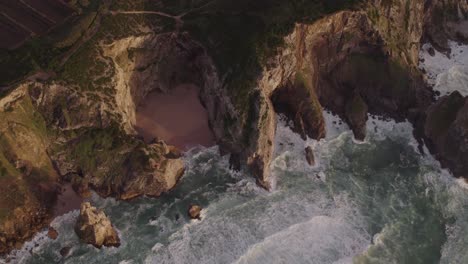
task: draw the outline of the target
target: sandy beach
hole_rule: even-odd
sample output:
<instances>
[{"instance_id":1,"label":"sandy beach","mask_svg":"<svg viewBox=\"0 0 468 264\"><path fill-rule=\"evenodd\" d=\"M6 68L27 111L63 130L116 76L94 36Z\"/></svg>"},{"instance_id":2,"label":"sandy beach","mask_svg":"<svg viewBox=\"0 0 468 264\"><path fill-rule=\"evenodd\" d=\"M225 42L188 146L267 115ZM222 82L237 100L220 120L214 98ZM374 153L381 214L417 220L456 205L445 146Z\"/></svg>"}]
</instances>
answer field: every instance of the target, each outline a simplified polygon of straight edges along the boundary
<instances>
[{"instance_id":1,"label":"sandy beach","mask_svg":"<svg viewBox=\"0 0 468 264\"><path fill-rule=\"evenodd\" d=\"M200 102L198 96L199 88L190 84L185 84L174 88L167 94L156 92L149 93L137 110L136 119L136 131L148 142L152 140L156 137L163 140L168 144L173 145L183 150L187 150L198 145L208 147L215 144L214 136L209 128L207 112Z\"/></svg>"},{"instance_id":2,"label":"sandy beach","mask_svg":"<svg viewBox=\"0 0 468 264\"><path fill-rule=\"evenodd\" d=\"M71 184L70 183L66 183L61 186L62 189L60 194L58 194L56 203L53 210L54 214L55 217L60 216L67 213L71 211L80 209L80 205L85 200L77 194L73 189Z\"/></svg>"}]
</instances>

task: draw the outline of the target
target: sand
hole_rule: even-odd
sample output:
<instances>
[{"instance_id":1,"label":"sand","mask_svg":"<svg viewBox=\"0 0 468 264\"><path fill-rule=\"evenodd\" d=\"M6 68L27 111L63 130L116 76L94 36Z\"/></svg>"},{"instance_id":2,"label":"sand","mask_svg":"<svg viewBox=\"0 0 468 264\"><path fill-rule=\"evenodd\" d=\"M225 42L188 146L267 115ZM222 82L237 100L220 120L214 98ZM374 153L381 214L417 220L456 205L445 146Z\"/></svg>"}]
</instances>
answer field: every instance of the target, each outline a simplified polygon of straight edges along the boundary
<instances>
[{"instance_id":1,"label":"sand","mask_svg":"<svg viewBox=\"0 0 468 264\"><path fill-rule=\"evenodd\" d=\"M69 183L66 183L61 186L62 189L60 194L57 196L57 200L53 210L54 214L55 217L60 216L74 210L79 210L81 203L85 200L77 194Z\"/></svg>"},{"instance_id":2,"label":"sand","mask_svg":"<svg viewBox=\"0 0 468 264\"><path fill-rule=\"evenodd\" d=\"M208 124L208 115L205 108L201 104L198 97L199 88L194 85L186 84L173 88L170 92L166 94L155 92L148 94L143 103L138 107L136 115L136 130L148 143L156 137L165 141L167 144L175 146L182 150L186 150L199 145L209 147L215 145L215 140Z\"/></svg>"}]
</instances>

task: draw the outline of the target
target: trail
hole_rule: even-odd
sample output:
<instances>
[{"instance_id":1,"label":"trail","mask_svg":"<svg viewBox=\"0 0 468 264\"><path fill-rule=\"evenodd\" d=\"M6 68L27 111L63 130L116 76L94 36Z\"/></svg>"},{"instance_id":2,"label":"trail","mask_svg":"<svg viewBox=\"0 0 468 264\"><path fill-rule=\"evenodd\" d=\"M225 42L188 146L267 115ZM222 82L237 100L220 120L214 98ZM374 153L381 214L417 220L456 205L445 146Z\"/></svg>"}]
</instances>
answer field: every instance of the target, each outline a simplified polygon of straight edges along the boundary
<instances>
[{"instance_id":1,"label":"trail","mask_svg":"<svg viewBox=\"0 0 468 264\"><path fill-rule=\"evenodd\" d=\"M177 30L181 28L183 26L183 22L182 18L186 13L176 16L171 15L163 12L155 11L140 11L134 10L132 11L110 11L108 12L112 15L118 15L120 14L125 15L129 15L148 14L156 15L160 16L174 19L176 23L176 28Z\"/></svg>"}]
</instances>

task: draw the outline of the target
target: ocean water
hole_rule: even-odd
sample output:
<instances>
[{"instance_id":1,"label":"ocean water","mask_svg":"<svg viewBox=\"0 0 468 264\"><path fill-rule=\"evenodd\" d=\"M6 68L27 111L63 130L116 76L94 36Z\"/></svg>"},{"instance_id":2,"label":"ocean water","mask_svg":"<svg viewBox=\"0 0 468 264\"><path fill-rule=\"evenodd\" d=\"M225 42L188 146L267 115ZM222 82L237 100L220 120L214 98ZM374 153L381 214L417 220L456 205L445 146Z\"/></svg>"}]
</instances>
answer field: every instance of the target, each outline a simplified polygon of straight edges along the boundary
<instances>
[{"instance_id":1,"label":"ocean water","mask_svg":"<svg viewBox=\"0 0 468 264\"><path fill-rule=\"evenodd\" d=\"M327 138L320 141L310 140L305 141L291 131L283 118L279 116L274 158L271 168L274 189L268 192L258 187L249 175L229 170L228 157L221 157L217 148L195 148L186 153L185 160L188 168L179 185L168 194L158 199L141 198L128 202L92 197L92 203L106 211L118 231L123 244L118 248L99 249L80 243L73 230L78 211L71 212L54 220L52 226L60 233L57 240L50 240L44 231L9 256L11 263L119 263L123 264L140 263L328 263L395 263L399 264L468 263L468 184L462 180L453 178L426 150L420 154L409 123L396 123L371 117L367 123L368 136L364 142L355 141L349 128L337 117L326 112ZM429 82L442 92L462 91L468 86L465 67L466 58L462 56L467 47L457 46L450 58L438 53L433 57L427 57L420 67L426 69ZM203 208L201 221L189 220L187 210L191 203L200 204ZM304 149L307 145L313 148L317 164L311 168L305 160ZM70 254L64 259L59 252L62 247L71 247ZM428 56L426 45L420 56ZM458 69L463 74L452 74Z\"/></svg>"},{"instance_id":2,"label":"ocean water","mask_svg":"<svg viewBox=\"0 0 468 264\"><path fill-rule=\"evenodd\" d=\"M420 69L424 69L427 82L436 90L440 92L442 96L450 93L456 90L460 92L464 96L468 96L468 46L450 40L449 45L451 50L449 54L444 54L435 50L434 56L430 55L429 50L433 46L428 43L423 45L419 57L421 61L419 67Z\"/></svg>"},{"instance_id":3,"label":"ocean water","mask_svg":"<svg viewBox=\"0 0 468 264\"><path fill-rule=\"evenodd\" d=\"M93 196L93 203L105 210L118 230L122 241L121 247L97 249L80 243L73 230L77 212L72 212L56 219L52 224L60 234L56 241L49 240L44 232L39 234L21 250L13 253L12 263L255 263L468 263L468 253L465 249L468 244L468 189L442 169L431 156L418 153L410 124L389 122L373 119L368 122L369 137L363 142L356 142L346 125L340 125L340 120L326 113L328 137L321 141L304 141L287 127L285 121L279 121L275 158L270 169L277 184L270 193L259 188L249 176L229 171L227 157L220 157L217 147L192 149L185 158L189 168L176 190L159 199L142 198L127 203ZM192 203L201 204L204 208L201 222L187 218L187 208ZM304 155L304 146L313 146L318 165L312 167L307 164ZM67 245L72 248L69 256L62 258L58 252Z\"/></svg>"}]
</instances>

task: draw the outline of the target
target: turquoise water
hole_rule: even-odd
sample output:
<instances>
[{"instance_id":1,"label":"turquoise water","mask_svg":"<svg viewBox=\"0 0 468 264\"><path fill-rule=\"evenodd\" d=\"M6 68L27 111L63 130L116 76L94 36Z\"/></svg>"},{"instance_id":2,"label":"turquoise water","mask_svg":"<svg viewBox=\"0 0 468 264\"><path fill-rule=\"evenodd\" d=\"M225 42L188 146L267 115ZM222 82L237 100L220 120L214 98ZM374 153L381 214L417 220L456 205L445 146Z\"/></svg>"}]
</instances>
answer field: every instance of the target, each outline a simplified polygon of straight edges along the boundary
<instances>
[{"instance_id":1,"label":"turquoise water","mask_svg":"<svg viewBox=\"0 0 468 264\"><path fill-rule=\"evenodd\" d=\"M78 212L70 213L55 220L53 224L60 234L58 240L52 241L42 232L14 256L14 263L294 263L468 263L468 233L468 192L463 183L454 179L436 163L430 155L422 155L417 152L410 125L406 123L397 124L375 120L369 121L369 137L365 143L356 143L345 126L333 126L331 116L327 115L329 136L323 141L303 141L281 122L278 127L275 158L271 167L275 188L270 193L258 188L248 175L233 172L228 169L227 157L220 157L217 148L194 149L185 155L189 170L175 190L159 199L140 198L130 203L93 197L93 203L105 210L118 230L122 241L121 247L98 249L80 243L72 229ZM191 202L201 204L204 208L201 221L192 221L185 215ZM308 144L313 147L318 163L315 167L307 166L303 151ZM70 255L63 259L58 252L65 246L72 247Z\"/></svg>"}]
</instances>

